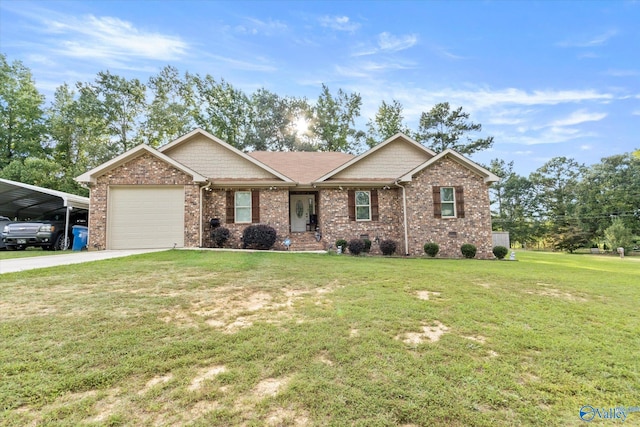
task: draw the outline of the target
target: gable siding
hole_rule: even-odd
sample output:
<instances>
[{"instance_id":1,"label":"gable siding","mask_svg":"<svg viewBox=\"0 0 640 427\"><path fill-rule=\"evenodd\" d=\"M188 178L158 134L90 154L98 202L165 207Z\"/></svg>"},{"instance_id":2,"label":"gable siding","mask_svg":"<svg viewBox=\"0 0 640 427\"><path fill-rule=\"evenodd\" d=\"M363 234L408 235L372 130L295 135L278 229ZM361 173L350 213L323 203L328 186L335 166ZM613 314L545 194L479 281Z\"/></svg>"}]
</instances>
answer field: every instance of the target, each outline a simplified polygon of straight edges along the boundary
<instances>
[{"instance_id":1,"label":"gable siding","mask_svg":"<svg viewBox=\"0 0 640 427\"><path fill-rule=\"evenodd\" d=\"M164 152L163 153L202 175L212 179L221 178L254 179L277 179L274 175L266 171L202 135L196 135L192 139Z\"/></svg>"},{"instance_id":2,"label":"gable siding","mask_svg":"<svg viewBox=\"0 0 640 427\"><path fill-rule=\"evenodd\" d=\"M427 153L403 141L398 140L367 156L331 178L339 180L344 179L373 178L396 178L408 172L426 161L432 157Z\"/></svg>"}]
</instances>

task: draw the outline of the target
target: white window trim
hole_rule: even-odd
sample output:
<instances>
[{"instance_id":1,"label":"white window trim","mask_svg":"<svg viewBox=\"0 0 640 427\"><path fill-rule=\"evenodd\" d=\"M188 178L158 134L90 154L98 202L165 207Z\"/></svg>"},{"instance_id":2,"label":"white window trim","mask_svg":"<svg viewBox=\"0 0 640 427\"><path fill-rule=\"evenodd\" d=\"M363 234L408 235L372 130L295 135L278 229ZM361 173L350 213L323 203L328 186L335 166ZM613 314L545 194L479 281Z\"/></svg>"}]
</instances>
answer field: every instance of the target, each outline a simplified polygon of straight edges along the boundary
<instances>
[{"instance_id":1,"label":"white window trim","mask_svg":"<svg viewBox=\"0 0 640 427\"><path fill-rule=\"evenodd\" d=\"M441 187L440 190L440 207L441 217L444 218L457 218L456 201L456 191L455 187ZM451 189L452 193L452 196L453 200L451 201L444 201L443 194L443 190L446 189ZM444 211L443 206L445 203L448 204L452 204L453 206L453 215L444 215Z\"/></svg>"},{"instance_id":2,"label":"white window trim","mask_svg":"<svg viewBox=\"0 0 640 427\"><path fill-rule=\"evenodd\" d=\"M355 213L356 221L371 221L372 214L371 213L371 192L369 191L363 191L357 190L354 195L355 201L354 200L355 206ZM357 198L358 193L367 193L369 202L367 205L359 205L358 202L358 196ZM368 218L364 218L360 219L358 217L358 208L360 207L367 207L368 209Z\"/></svg>"},{"instance_id":3,"label":"white window trim","mask_svg":"<svg viewBox=\"0 0 640 427\"><path fill-rule=\"evenodd\" d=\"M251 223L252 219L252 191L235 191L234 196L234 222L242 224L243 223ZM244 208L244 209L248 208L249 212L249 217L248 221L240 221L238 218L238 208ZM238 206L238 194L242 193L247 193L249 202L248 206Z\"/></svg>"}]
</instances>

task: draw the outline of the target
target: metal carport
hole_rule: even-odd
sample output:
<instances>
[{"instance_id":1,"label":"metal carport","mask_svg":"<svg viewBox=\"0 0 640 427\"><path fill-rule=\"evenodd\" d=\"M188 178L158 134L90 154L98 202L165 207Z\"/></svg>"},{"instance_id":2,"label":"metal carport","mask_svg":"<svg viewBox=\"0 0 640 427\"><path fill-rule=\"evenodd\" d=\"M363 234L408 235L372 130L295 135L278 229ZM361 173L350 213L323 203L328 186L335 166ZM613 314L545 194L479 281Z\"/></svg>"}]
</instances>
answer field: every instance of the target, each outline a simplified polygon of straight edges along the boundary
<instances>
[{"instance_id":1,"label":"metal carport","mask_svg":"<svg viewBox=\"0 0 640 427\"><path fill-rule=\"evenodd\" d=\"M68 231L70 212L74 209L85 210L89 211L89 198L59 191L13 181L0 178L0 216L6 216L15 221L20 221L33 219L41 217L46 214L55 211L65 209L66 221L66 228Z\"/></svg>"}]
</instances>

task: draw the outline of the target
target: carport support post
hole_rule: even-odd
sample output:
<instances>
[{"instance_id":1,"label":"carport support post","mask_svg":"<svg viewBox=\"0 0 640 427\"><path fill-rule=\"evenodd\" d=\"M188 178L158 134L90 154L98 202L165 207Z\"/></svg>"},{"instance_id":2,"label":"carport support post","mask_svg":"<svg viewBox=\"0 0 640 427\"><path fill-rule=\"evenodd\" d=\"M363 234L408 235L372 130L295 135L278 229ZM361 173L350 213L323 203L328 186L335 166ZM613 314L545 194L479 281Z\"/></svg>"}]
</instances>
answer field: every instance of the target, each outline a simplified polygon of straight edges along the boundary
<instances>
[{"instance_id":1,"label":"carport support post","mask_svg":"<svg viewBox=\"0 0 640 427\"><path fill-rule=\"evenodd\" d=\"M73 208L69 206L66 207L65 229L64 238L65 238L64 243L65 241L65 249L69 249L69 228L70 216L70 212Z\"/></svg>"}]
</instances>

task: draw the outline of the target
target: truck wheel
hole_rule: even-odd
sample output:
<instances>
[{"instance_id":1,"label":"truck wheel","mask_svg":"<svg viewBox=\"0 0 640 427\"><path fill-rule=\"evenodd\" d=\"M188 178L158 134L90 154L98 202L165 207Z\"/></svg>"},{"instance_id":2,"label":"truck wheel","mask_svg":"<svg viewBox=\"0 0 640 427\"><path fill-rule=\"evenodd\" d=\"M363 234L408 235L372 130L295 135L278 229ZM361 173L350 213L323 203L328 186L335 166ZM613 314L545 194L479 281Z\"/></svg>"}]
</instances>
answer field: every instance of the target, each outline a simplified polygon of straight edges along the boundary
<instances>
[{"instance_id":1,"label":"truck wheel","mask_svg":"<svg viewBox=\"0 0 640 427\"><path fill-rule=\"evenodd\" d=\"M65 241L65 237L63 233L62 233L58 235L52 248L55 251L63 250L67 250L70 247L71 243L71 238L68 238L66 242Z\"/></svg>"}]
</instances>

